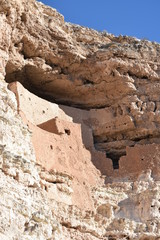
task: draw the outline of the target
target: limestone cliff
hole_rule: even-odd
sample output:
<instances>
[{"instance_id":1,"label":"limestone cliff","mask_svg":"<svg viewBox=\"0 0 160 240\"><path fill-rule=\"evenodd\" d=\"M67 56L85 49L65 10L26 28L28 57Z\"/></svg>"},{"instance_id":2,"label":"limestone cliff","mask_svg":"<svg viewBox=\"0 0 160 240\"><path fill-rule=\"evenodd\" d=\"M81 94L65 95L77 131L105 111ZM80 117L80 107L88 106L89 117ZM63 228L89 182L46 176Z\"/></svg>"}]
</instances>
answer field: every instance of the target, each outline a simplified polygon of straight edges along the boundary
<instances>
[{"instance_id":1,"label":"limestone cliff","mask_svg":"<svg viewBox=\"0 0 160 240\"><path fill-rule=\"evenodd\" d=\"M156 240L160 239L160 129L160 44L125 36L116 37L112 35L64 22L63 16L53 9L33 0L0 0L0 150L0 220L0 240L65 240L73 239L96 240L100 239L109 240Z\"/></svg>"}]
</instances>

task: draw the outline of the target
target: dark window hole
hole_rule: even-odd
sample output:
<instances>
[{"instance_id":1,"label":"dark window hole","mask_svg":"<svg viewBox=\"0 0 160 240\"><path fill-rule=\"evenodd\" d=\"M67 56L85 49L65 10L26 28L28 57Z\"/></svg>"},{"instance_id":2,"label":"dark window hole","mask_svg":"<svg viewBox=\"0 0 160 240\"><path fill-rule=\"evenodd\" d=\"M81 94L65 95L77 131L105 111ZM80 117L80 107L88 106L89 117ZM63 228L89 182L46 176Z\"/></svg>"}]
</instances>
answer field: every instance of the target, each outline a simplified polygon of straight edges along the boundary
<instances>
[{"instance_id":1,"label":"dark window hole","mask_svg":"<svg viewBox=\"0 0 160 240\"><path fill-rule=\"evenodd\" d=\"M68 135L72 134L70 133L72 132L68 129L65 129L65 133Z\"/></svg>"},{"instance_id":2,"label":"dark window hole","mask_svg":"<svg viewBox=\"0 0 160 240\"><path fill-rule=\"evenodd\" d=\"M114 169L119 169L119 156L114 155L116 154L108 153L110 154L106 153L106 157L111 159L112 160L113 168Z\"/></svg>"},{"instance_id":3,"label":"dark window hole","mask_svg":"<svg viewBox=\"0 0 160 240\"><path fill-rule=\"evenodd\" d=\"M111 153L106 153L106 157L111 159L113 164L113 169L119 169L119 163L120 157L127 155L125 153L121 154L123 153L119 154Z\"/></svg>"},{"instance_id":4,"label":"dark window hole","mask_svg":"<svg viewBox=\"0 0 160 240\"><path fill-rule=\"evenodd\" d=\"M50 149L53 150L53 146L51 145L50 144Z\"/></svg>"}]
</instances>

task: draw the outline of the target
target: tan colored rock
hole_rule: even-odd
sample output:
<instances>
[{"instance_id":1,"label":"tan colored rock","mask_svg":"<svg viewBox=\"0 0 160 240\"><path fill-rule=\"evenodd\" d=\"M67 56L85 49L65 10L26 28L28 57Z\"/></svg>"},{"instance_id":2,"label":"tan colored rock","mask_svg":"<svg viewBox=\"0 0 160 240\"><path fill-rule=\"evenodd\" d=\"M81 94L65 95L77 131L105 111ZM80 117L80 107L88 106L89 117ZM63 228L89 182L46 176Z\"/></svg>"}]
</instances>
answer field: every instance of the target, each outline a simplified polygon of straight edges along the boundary
<instances>
[{"instance_id":1,"label":"tan colored rock","mask_svg":"<svg viewBox=\"0 0 160 240\"><path fill-rule=\"evenodd\" d=\"M93 130L93 134L95 145L98 150L106 151L109 157L118 159L126 153L125 146L132 146L143 141L150 143L159 143L159 126L160 122L159 111L159 85L160 73L159 52L160 46L156 43L129 37L116 37L110 34L99 33L96 31L76 25L65 23L63 16L55 10L33 0L23 2L15 0L11 2L7 1L2 1L1 8L1 22L2 29L1 44L4 57L1 58L2 64L2 72L6 73L6 82L19 81L32 92L54 102L60 103L90 110L91 126Z\"/></svg>"},{"instance_id":2,"label":"tan colored rock","mask_svg":"<svg viewBox=\"0 0 160 240\"><path fill-rule=\"evenodd\" d=\"M149 144L145 145L137 145L133 148L128 147L127 149L127 153L126 157L122 157L120 160L120 175L122 174L127 175L128 173L136 176L140 172L150 170L152 171L152 177L156 178L154 179L159 179L160 175L159 168L160 161L159 163L160 144Z\"/></svg>"},{"instance_id":3,"label":"tan colored rock","mask_svg":"<svg viewBox=\"0 0 160 240\"><path fill-rule=\"evenodd\" d=\"M1 193L0 204L0 211L2 215L0 223L0 239L27 239L53 240L86 239L91 240L106 239L157 240L160 236L159 156L160 148L159 132L160 116L160 102L159 95L160 65L159 61L160 45L156 43L125 36L116 37L110 34L102 33L76 25L65 23L63 16L53 9L33 0L0 0L0 133L0 189ZM12 85L8 86L15 94L8 90L4 79ZM13 83L15 80L22 83Z\"/></svg>"},{"instance_id":4,"label":"tan colored rock","mask_svg":"<svg viewBox=\"0 0 160 240\"><path fill-rule=\"evenodd\" d=\"M58 118L63 120L72 121L72 118L68 116L60 109L58 105L44 100L44 99L39 98L25 89L23 87L20 83L16 82L17 83L14 82L9 85L9 88L15 93L18 100L18 111L21 116L21 114L27 116L27 120L36 125L39 125L50 120L50 119L58 117ZM17 95L18 93L19 91L19 95Z\"/></svg>"},{"instance_id":5,"label":"tan colored rock","mask_svg":"<svg viewBox=\"0 0 160 240\"><path fill-rule=\"evenodd\" d=\"M72 123L70 117L63 112L57 104L52 104L31 94L26 90L22 87L20 83L12 83L9 87L16 95L18 102L18 106L19 112L22 117L29 127L32 132L32 140L35 151L37 162L39 164L47 170L47 171L52 172L52 170L65 173L73 177L73 190L72 203L84 209L93 209L93 203L90 194L90 188L100 183L99 176L100 176L98 172L92 163L92 156L90 152L86 149L82 141L81 128L80 124ZM38 123L43 121L51 117L51 119L40 124L36 124L36 119ZM53 110L58 108L59 115L53 115L57 112ZM38 103L41 104L41 109L37 111ZM28 98L30 102L30 105L28 105ZM60 118L66 119L62 121ZM40 117L42 114L42 120ZM26 118L29 116L29 119Z\"/></svg>"},{"instance_id":6,"label":"tan colored rock","mask_svg":"<svg viewBox=\"0 0 160 240\"><path fill-rule=\"evenodd\" d=\"M15 97L13 93L7 89L6 83L1 78L0 83L0 133L0 193L1 191L0 206L1 217L0 226L0 237L2 240L19 239L47 239L53 236L54 231L57 227L56 219L54 217L40 187L40 177L36 166L36 161L32 145L30 139L31 134L26 126L18 115L17 112L17 106ZM38 213L40 216L39 220L32 216Z\"/></svg>"},{"instance_id":7,"label":"tan colored rock","mask_svg":"<svg viewBox=\"0 0 160 240\"><path fill-rule=\"evenodd\" d=\"M105 157L105 154L99 152L94 149L92 137L88 138L87 132L90 133L90 124L94 120L90 117L90 113L85 110L77 110L74 108L60 105L60 109L71 116L75 122L79 121L82 125L73 122L60 119L61 115L38 125L31 123L26 119L25 115L19 107L19 111L23 119L28 125L32 132L32 140L36 155L37 162L46 169L40 171L41 185L46 192L46 196L50 202L50 208L54 210L56 203L58 212L57 216L63 228L63 234L58 235L58 238L65 237L69 239L74 236L77 239L85 238L94 239L99 239L103 236L107 237L111 236L118 239L123 239L123 236L129 236L133 239L141 239L144 234L151 238L154 234L159 234L158 230L159 208L159 185L157 167L158 162L159 144L141 145L137 145L132 148L127 148L127 156L121 158L119 163L120 168L113 171L110 160ZM18 83L14 83L9 86L17 96L18 106L23 106L24 111L27 111L23 104L29 93ZM106 182L113 181L102 187L103 182L100 179L94 165L100 168L106 175ZM35 98L32 93L29 98L34 107ZM76 229L85 233L78 234L70 229ZM91 140L86 147L83 142L87 143L87 139ZM84 128L86 134L83 135ZM143 155L143 164L141 159ZM43 103L43 99L39 100ZM114 181L118 181L117 185ZM72 210L75 214L71 214ZM35 101L38 102L38 97Z\"/></svg>"}]
</instances>

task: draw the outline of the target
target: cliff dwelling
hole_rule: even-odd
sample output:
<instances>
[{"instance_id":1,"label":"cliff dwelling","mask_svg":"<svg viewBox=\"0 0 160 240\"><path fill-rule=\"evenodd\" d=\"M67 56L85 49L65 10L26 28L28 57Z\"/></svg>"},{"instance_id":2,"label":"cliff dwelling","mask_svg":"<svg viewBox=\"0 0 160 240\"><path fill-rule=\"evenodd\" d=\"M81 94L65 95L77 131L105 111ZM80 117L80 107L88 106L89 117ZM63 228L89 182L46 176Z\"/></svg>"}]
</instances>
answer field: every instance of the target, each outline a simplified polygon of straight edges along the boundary
<instances>
[{"instance_id":1,"label":"cliff dwelling","mask_svg":"<svg viewBox=\"0 0 160 240\"><path fill-rule=\"evenodd\" d=\"M34 0L24 0L0 1L0 118L0 190L1 194L0 203L0 239L5 240L112 240L159 240L160 233L160 116L160 44L127 36L114 36L113 34L103 33L77 25L65 22L63 16L54 9Z\"/></svg>"}]
</instances>

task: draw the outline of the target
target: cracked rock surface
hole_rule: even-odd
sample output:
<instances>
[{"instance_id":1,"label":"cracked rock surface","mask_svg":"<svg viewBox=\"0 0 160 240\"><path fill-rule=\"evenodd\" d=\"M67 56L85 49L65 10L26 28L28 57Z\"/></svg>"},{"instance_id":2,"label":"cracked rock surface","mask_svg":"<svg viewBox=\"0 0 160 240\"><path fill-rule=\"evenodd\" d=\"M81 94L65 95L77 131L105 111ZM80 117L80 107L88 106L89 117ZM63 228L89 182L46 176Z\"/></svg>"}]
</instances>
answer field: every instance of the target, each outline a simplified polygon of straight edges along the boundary
<instances>
[{"instance_id":1,"label":"cracked rock surface","mask_svg":"<svg viewBox=\"0 0 160 240\"><path fill-rule=\"evenodd\" d=\"M156 240L160 239L160 174L159 170L160 158L160 44L125 36L116 37L112 35L65 22L63 16L53 9L34 0L0 0L0 193L0 240L52 240L67 240L72 239L96 240L100 239L109 240Z\"/></svg>"},{"instance_id":2,"label":"cracked rock surface","mask_svg":"<svg viewBox=\"0 0 160 240\"><path fill-rule=\"evenodd\" d=\"M106 151L111 158L118 159L126 153L126 146L133 146L136 144L159 143L160 105L159 91L160 69L160 45L156 43L129 37L116 37L110 34L100 33L93 30L64 22L64 18L55 10L33 0L23 2L15 0L13 1L1 1L1 5L0 9L1 13L1 62L2 74L6 74L6 82L19 81L32 92L51 101L84 109L90 110L91 114L90 124L93 131L94 139L97 149Z\"/></svg>"}]
</instances>

